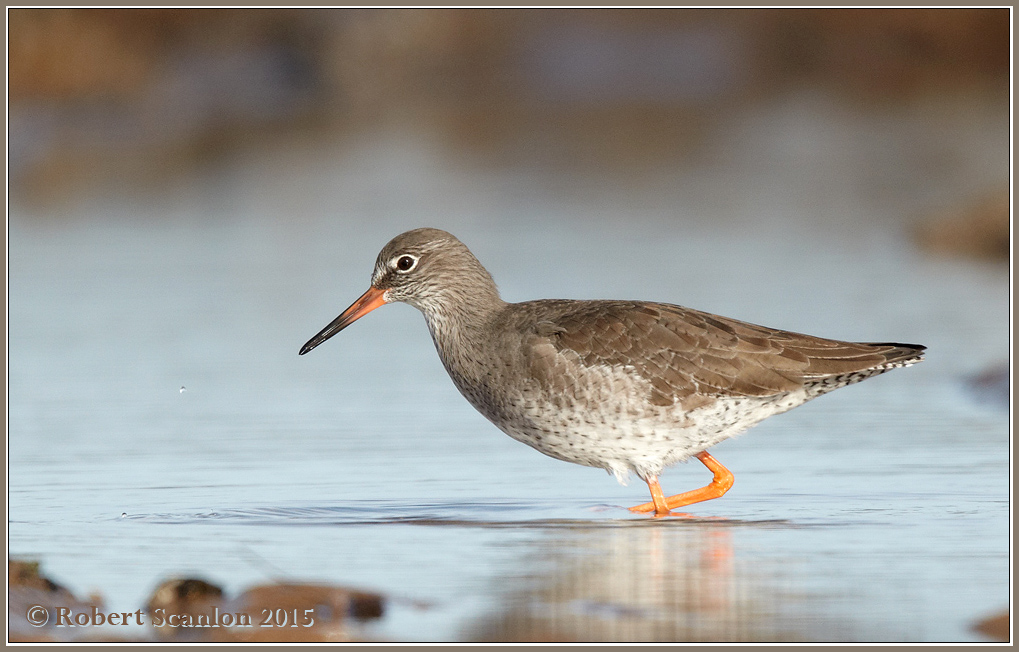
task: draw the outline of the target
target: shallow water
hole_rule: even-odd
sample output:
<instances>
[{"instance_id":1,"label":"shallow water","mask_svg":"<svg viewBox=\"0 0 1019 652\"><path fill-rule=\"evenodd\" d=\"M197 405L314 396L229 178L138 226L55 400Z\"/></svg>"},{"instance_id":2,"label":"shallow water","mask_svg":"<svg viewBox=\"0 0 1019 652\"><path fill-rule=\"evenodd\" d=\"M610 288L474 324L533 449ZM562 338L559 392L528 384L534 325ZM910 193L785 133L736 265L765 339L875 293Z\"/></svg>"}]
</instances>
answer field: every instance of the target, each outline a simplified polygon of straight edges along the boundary
<instances>
[{"instance_id":1,"label":"shallow water","mask_svg":"<svg viewBox=\"0 0 1019 652\"><path fill-rule=\"evenodd\" d=\"M980 640L971 624L1009 605L1009 450L1008 406L982 403L966 392L965 378L1009 357L1008 274L1002 265L929 259L912 248L905 223L932 197L970 192L987 174L983 160L1001 155L997 124L954 123L937 132L959 167L931 171L926 132L896 129L893 117L872 131L861 118L820 112L809 103L758 115L715 160L621 184L532 170L477 168L444 156L426 141L409 136L332 142L237 162L172 182L157 195L99 194L64 210L12 207L10 220L9 357L9 542L11 555L40 559L45 573L79 594L101 591L111 609L134 611L167 575L202 576L232 593L275 578L324 581L382 592L390 598L386 615L362 631L366 637L394 640L457 640L544 637L566 640ZM307 356L297 349L366 288L376 252L393 234L424 224L448 229L464 240L490 269L508 301L545 297L659 299L777 327L843 339L917 342L930 346L927 360L823 397L711 449L736 475L735 488L721 499L689 507L689 518L655 519L630 514L624 507L649 500L640 481L623 488L603 472L554 461L501 435L456 393L436 357L421 317L409 306L386 306ZM679 464L662 476L665 491L674 494L707 482L704 468ZM892 190L866 161L899 175Z\"/></svg>"}]
</instances>

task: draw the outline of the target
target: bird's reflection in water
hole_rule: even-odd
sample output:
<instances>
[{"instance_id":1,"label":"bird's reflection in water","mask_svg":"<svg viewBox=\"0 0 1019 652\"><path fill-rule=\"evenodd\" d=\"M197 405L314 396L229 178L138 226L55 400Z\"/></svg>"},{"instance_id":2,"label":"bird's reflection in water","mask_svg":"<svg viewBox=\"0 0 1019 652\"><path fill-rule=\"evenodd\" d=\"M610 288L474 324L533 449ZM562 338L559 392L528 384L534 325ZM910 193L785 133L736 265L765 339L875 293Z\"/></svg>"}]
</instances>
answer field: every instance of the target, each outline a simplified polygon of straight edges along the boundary
<instances>
[{"instance_id":1,"label":"bird's reflection in water","mask_svg":"<svg viewBox=\"0 0 1019 652\"><path fill-rule=\"evenodd\" d=\"M733 536L742 528L695 524L685 527L612 528L563 532L542 544L535 554L534 575L518 578L518 584L508 589L502 613L479 623L467 636L481 641L650 641L795 641L829 639L835 633L815 618L805 618L804 598L794 596L787 583L772 570L761 569L753 558L740 559L733 551Z\"/></svg>"}]
</instances>

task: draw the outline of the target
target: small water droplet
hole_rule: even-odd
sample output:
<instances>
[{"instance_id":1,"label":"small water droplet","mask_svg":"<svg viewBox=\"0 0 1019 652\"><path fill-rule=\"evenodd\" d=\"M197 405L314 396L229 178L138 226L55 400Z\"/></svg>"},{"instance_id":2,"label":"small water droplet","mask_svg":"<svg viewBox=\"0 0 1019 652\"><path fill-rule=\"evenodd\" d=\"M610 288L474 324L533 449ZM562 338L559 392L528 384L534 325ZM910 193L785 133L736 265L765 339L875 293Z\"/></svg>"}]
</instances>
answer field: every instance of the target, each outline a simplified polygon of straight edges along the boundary
<instances>
[{"instance_id":1,"label":"small water droplet","mask_svg":"<svg viewBox=\"0 0 1019 652\"><path fill-rule=\"evenodd\" d=\"M127 516L127 514L128 513L124 512L121 514L121 518L126 518Z\"/></svg>"},{"instance_id":2,"label":"small water droplet","mask_svg":"<svg viewBox=\"0 0 1019 652\"><path fill-rule=\"evenodd\" d=\"M179 392L182 394L187 391L185 386L181 386Z\"/></svg>"}]
</instances>

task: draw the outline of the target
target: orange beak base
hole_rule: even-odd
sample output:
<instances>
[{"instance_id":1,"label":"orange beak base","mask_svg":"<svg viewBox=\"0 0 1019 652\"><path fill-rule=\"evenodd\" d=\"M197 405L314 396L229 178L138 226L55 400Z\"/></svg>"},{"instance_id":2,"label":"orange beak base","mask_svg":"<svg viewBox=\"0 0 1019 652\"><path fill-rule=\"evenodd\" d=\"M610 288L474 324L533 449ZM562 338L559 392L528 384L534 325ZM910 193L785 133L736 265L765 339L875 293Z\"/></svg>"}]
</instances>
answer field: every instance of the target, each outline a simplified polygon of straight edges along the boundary
<instances>
[{"instance_id":1,"label":"orange beak base","mask_svg":"<svg viewBox=\"0 0 1019 652\"><path fill-rule=\"evenodd\" d=\"M385 292L372 286L366 292L325 328L307 342L301 349L299 354L304 355L345 328L358 319L386 303Z\"/></svg>"}]
</instances>

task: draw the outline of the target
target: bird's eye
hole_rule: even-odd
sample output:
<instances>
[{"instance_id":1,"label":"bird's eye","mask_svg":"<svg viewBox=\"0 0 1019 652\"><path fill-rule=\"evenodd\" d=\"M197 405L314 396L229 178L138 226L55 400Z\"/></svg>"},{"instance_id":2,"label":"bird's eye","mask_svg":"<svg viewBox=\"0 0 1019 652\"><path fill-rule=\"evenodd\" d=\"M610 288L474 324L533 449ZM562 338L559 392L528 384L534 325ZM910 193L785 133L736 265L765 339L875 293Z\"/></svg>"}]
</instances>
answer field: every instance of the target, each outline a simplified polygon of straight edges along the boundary
<instances>
[{"instance_id":1,"label":"bird's eye","mask_svg":"<svg viewBox=\"0 0 1019 652\"><path fill-rule=\"evenodd\" d=\"M414 267L417 261L414 257L408 255L404 255L399 258L396 262L396 269L399 271L404 272L408 271Z\"/></svg>"}]
</instances>

